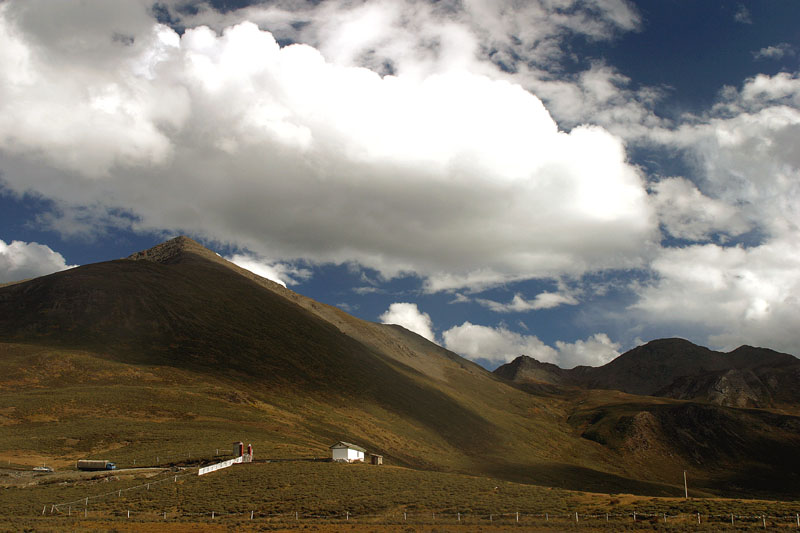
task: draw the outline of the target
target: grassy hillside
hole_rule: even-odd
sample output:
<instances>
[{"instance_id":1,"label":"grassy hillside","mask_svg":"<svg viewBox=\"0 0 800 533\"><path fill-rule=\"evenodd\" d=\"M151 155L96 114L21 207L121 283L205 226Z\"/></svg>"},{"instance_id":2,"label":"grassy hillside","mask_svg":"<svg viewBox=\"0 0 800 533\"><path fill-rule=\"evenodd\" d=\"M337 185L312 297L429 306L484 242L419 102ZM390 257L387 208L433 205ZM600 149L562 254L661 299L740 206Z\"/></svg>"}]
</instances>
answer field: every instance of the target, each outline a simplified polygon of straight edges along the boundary
<instances>
[{"instance_id":1,"label":"grassy hillside","mask_svg":"<svg viewBox=\"0 0 800 533\"><path fill-rule=\"evenodd\" d=\"M662 463L670 468L643 468L617 440L625 438L625 426L614 421L636 412L633 407L614 407L606 418L601 406L638 403L641 412L666 403L655 398L620 396L610 391L579 391L557 388L523 388L512 384L402 328L365 322L302 296L236 267L190 240L182 237L128 259L90 265L0 288L0 460L31 466L44 462L66 469L78 458L105 458L124 466L198 462L240 440L254 445L258 457L299 459L328 456L328 446L340 440L355 442L385 457L388 464L449 472L460 472L559 488L666 496L682 494L682 479L674 473L690 467L698 490L726 492L715 471L693 463L693 456L678 452ZM761 457L758 462L737 467L736 454L752 452L756 437L773 446L794 446L797 432L789 418L781 420L787 429L770 436L771 420L741 446L721 450L719 464L738 476L759 465L772 473L778 466L775 457ZM796 497L797 489L776 488L780 497Z\"/></svg>"},{"instance_id":2,"label":"grassy hillside","mask_svg":"<svg viewBox=\"0 0 800 533\"><path fill-rule=\"evenodd\" d=\"M546 488L481 477L420 471L396 467L304 462L276 462L239 465L199 478L192 470L137 473L93 474L69 478L54 474L39 476L36 486L4 489L4 510L9 524L41 530L74 530L103 528L111 530L158 528L165 530L199 530L210 526L222 530L309 529L325 531L360 530L359 525L369 525L368 531L390 530L392 524L402 527L397 531L420 530L445 531L460 530L459 524L469 531L509 527L518 530L573 529L614 531L638 529L722 531L734 516L738 528L762 527L762 515L770 527L793 525L798 508L796 503L713 499L647 498L623 494L605 495ZM697 525L697 514L701 514L701 525Z\"/></svg>"}]
</instances>

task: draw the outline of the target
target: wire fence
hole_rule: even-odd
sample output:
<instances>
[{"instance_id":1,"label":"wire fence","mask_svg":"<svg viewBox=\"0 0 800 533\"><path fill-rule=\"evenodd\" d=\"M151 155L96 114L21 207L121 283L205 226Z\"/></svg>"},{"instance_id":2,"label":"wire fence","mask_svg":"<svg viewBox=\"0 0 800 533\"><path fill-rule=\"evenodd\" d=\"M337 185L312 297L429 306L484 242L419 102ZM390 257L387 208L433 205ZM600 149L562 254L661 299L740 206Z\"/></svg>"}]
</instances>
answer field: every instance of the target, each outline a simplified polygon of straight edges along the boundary
<instances>
[{"instance_id":1,"label":"wire fence","mask_svg":"<svg viewBox=\"0 0 800 533\"><path fill-rule=\"evenodd\" d=\"M554 526L567 523L592 525L629 523L650 526L661 523L715 527L722 525L774 528L800 529L800 514L786 515L676 513L586 513L576 512L536 513L473 513L422 511L369 514L353 513L345 510L339 513L329 514L294 512L273 513L255 509L247 511L229 512L211 510L203 512L167 511L133 511L129 509L103 510L90 510L84 499L52 506L49 514L58 514L66 517L99 518L123 518L140 520L205 521L226 520L247 521L251 520L283 523L302 522L396 524L511 525L545 525L552 522ZM82 508L71 504L85 504ZM142 487L132 487L126 490L134 490ZM42 514L48 514L46 508Z\"/></svg>"},{"instance_id":2,"label":"wire fence","mask_svg":"<svg viewBox=\"0 0 800 533\"><path fill-rule=\"evenodd\" d=\"M137 485L133 486L84 497L70 501L50 505L50 511L51 515L57 512L63 513L66 508L68 515L71 515L72 507L79 508L82 504L86 514L90 502L116 497L118 498L122 497L123 493L140 490L149 490L153 487L171 482L176 483L179 479L197 475L199 468L192 468L168 476L160 479L153 480ZM42 509L42 514L47 514L47 505Z\"/></svg>"},{"instance_id":3,"label":"wire fence","mask_svg":"<svg viewBox=\"0 0 800 533\"><path fill-rule=\"evenodd\" d=\"M455 524L474 525L478 524L545 525L552 521L553 525L571 523L575 525L609 525L625 523L636 525L675 524L713 527L724 525L736 527L792 528L800 531L800 511L793 514L742 513L662 512L642 512L636 511L599 513L582 510L547 512L504 512L492 513L469 511L423 511L418 509L392 512L366 513L345 509L333 512L310 512L303 510L291 512L276 512L255 507L237 511L208 509L198 512L174 507L156 511L162 498L153 493L151 501L120 500L136 491L143 493L188 478L197 478L201 467L191 467L131 486L44 506L40 515L55 515L67 517L132 519L143 520L203 521L226 520L255 520L285 523L305 521L331 522L357 522L377 524ZM219 502L222 508L226 502Z\"/></svg>"}]
</instances>

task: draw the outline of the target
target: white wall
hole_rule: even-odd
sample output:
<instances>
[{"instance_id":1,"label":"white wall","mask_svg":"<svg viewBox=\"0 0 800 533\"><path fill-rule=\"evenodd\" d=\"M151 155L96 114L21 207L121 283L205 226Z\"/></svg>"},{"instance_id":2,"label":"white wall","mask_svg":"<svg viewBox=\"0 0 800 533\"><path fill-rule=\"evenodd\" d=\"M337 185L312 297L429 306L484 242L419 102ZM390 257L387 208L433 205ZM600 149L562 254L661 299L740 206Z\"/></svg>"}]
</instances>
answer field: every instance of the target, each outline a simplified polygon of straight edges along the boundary
<instances>
[{"instance_id":1,"label":"white wall","mask_svg":"<svg viewBox=\"0 0 800 533\"><path fill-rule=\"evenodd\" d=\"M341 460L346 461L364 461L364 453L356 450L343 448L333 448L332 451L332 459L335 461Z\"/></svg>"},{"instance_id":2,"label":"white wall","mask_svg":"<svg viewBox=\"0 0 800 533\"><path fill-rule=\"evenodd\" d=\"M348 460L352 461L357 460L363 461L364 459L364 452L356 451L358 450L348 449Z\"/></svg>"}]
</instances>

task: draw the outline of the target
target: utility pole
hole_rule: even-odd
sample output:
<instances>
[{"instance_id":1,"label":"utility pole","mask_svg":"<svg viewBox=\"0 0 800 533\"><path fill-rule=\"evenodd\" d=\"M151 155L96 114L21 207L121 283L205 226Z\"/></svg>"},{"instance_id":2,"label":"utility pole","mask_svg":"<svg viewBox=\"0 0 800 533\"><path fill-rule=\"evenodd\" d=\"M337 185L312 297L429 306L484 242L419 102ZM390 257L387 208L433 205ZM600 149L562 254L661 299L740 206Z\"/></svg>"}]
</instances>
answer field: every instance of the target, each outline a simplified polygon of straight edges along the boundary
<instances>
[{"instance_id":1,"label":"utility pole","mask_svg":"<svg viewBox=\"0 0 800 533\"><path fill-rule=\"evenodd\" d=\"M684 469L683 473L684 481L685 495L685 499L689 500L688 499L688 488L686 471Z\"/></svg>"}]
</instances>

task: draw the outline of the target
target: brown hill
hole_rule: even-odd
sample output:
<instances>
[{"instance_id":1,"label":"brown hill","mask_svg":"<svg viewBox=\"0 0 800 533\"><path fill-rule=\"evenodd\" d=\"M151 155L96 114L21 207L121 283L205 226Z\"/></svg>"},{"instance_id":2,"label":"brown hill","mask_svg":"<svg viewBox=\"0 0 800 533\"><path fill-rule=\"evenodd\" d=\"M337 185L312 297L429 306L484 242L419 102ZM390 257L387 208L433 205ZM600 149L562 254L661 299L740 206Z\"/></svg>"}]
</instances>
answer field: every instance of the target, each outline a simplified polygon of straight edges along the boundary
<instances>
[{"instance_id":1,"label":"brown hill","mask_svg":"<svg viewBox=\"0 0 800 533\"><path fill-rule=\"evenodd\" d=\"M641 486L646 491L670 490L627 478L623 469L607 464L597 446L574 439L563 415L555 430L546 415L559 409L539 405L539 400L505 384L480 367L400 327L365 322L300 295L233 265L188 238L180 237L125 259L87 265L0 289L0 341L4 342L0 386L20 393L10 419L16 425L47 419L48 442L96 441L106 446L140 442L140 434L155 431L137 426L149 421L180 420L187 428L164 436L176 446L178 438L197 439L198 428L211 418L226 440L232 439L243 415L261 440L259 448L304 450L305 455L326 455L328 445L339 440L355 441L399 464L476 473L487 472L521 480L589 487L609 483L613 486ZM24 449L25 431L4 441L9 449ZM565 478L558 471L562 463L583 472L582 477ZM75 456L78 450L67 444L51 447L56 453ZM85 424L105 419L101 435ZM115 418L136 412L136 421L122 424ZM48 390L47 397L27 398L35 390ZM231 418L229 403L244 410ZM97 407L98 398L106 399L105 407ZM75 406L62 413L65 404Z\"/></svg>"},{"instance_id":2,"label":"brown hill","mask_svg":"<svg viewBox=\"0 0 800 533\"><path fill-rule=\"evenodd\" d=\"M690 469L698 487L723 494L727 488L720 475L743 475L753 467L762 474L766 494L797 495L797 484L785 486L774 472L800 471L789 459L800 443L794 416L774 417L764 412L725 411L727 429L757 419L758 431L744 431L740 440L731 440L726 432L703 431L700 417L678 417L668 414L689 404L605 391L583 391L555 386L522 389L403 328L361 321L335 308L313 301L234 265L189 239L180 237L125 259L89 265L0 288L0 424L10 430L0 432L0 456L45 458L48 464L67 465L90 454L123 463L195 450L213 448L243 439L253 443L263 458L325 457L329 445L340 440L355 442L386 457L387 462L426 469L455 471L580 490L650 494L681 494L679 469ZM700 464L688 451L689 445L659 428L676 420L690 421L679 428L707 449ZM618 444L639 441L646 434L651 449L676 449L665 457L639 454L641 447ZM736 462L753 452L756 441L773 451L738 467ZM575 373L538 364L541 374L569 376Z\"/></svg>"}]
</instances>

